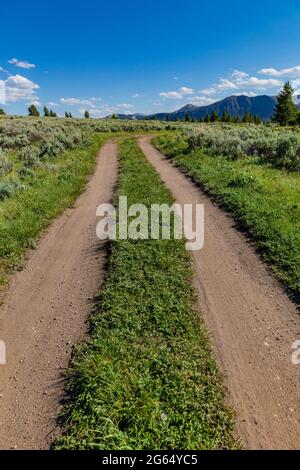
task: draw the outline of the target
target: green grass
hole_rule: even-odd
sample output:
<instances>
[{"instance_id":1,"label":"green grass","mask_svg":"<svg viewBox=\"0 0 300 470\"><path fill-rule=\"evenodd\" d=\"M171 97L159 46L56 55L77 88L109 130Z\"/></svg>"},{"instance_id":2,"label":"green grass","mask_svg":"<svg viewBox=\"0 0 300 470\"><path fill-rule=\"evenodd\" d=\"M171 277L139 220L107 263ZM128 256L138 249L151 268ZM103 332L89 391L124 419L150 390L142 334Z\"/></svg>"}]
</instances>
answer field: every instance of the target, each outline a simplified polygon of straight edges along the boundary
<instances>
[{"instance_id":1,"label":"green grass","mask_svg":"<svg viewBox=\"0 0 300 470\"><path fill-rule=\"evenodd\" d=\"M94 167L96 154L101 144L111 136L107 134L101 134L93 137L93 144L83 149L76 149L65 152L54 160L45 163L22 181L24 188L19 190L11 197L0 201L0 284L6 284L8 273L15 269L21 269L26 250L33 247L38 237L51 221L67 207L71 206L79 194L84 189L87 177Z\"/></svg>"},{"instance_id":2,"label":"green grass","mask_svg":"<svg viewBox=\"0 0 300 470\"><path fill-rule=\"evenodd\" d=\"M73 358L67 381L68 400L62 416L67 431L55 444L55 449L210 449L235 448L237 444L232 437L233 424L231 413L224 404L223 392L216 364L211 352L205 326L194 308L195 304L194 292L191 286L191 263L184 246L184 240L122 240L111 242L111 251L106 281L99 300L99 305L91 320L91 335L87 343L79 346ZM128 204L143 203L148 206L152 203L173 203L172 198L133 140L126 140L120 147L120 158L121 170L118 195L128 195Z\"/></svg>"},{"instance_id":3,"label":"green grass","mask_svg":"<svg viewBox=\"0 0 300 470\"><path fill-rule=\"evenodd\" d=\"M249 234L262 256L270 265L275 273L298 299L300 294L300 174L274 169L262 164L259 158L252 157L234 161L221 157L210 156L203 149L188 153L183 141L170 134L166 134L154 140L155 145L171 158L209 193L219 204L232 213L241 228Z\"/></svg>"}]
</instances>

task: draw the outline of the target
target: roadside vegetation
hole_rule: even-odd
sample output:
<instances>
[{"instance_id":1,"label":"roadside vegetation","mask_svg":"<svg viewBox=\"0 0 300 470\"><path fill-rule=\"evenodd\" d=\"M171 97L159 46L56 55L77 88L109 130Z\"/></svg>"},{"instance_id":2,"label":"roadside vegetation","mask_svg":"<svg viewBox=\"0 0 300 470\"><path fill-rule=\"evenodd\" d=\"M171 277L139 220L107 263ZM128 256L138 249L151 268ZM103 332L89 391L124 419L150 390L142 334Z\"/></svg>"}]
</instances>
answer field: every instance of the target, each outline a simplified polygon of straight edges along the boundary
<instances>
[{"instance_id":1,"label":"roadside vegetation","mask_svg":"<svg viewBox=\"0 0 300 470\"><path fill-rule=\"evenodd\" d=\"M154 139L155 145L166 155L171 158L225 209L232 213L241 228L249 234L264 259L269 262L273 270L299 300L300 292L300 132L285 129L250 125L237 127L228 125L203 125L195 130L176 133L166 133Z\"/></svg>"},{"instance_id":2,"label":"roadside vegetation","mask_svg":"<svg viewBox=\"0 0 300 470\"><path fill-rule=\"evenodd\" d=\"M55 449L103 449L229 449L237 446L232 437L233 426L231 413L224 404L224 397L216 364L211 352L205 328L195 309L194 291L191 286L191 264L183 240L120 240L112 242L106 281L100 297L97 312L91 317L91 336L87 342L76 349L67 378L68 399L62 417L66 432L55 444ZM137 203L147 204L158 203L172 204L172 198L157 174L147 162L134 140L128 138L120 146L120 178L117 196L128 196L128 206Z\"/></svg>"},{"instance_id":3,"label":"roadside vegetation","mask_svg":"<svg viewBox=\"0 0 300 470\"><path fill-rule=\"evenodd\" d=\"M94 136L85 148L80 147L64 151L57 157L45 157L42 162L34 165L26 163L37 155L31 151L27 153L14 154L5 158L5 162L9 162L9 173L0 179L0 281L2 285L6 283L8 273L12 270L21 268L25 252L29 248L33 248L39 235L50 223L59 214L67 207L71 206L85 186L87 176L91 173L95 163L95 157L99 147L109 135L102 135ZM22 155L22 162L18 157Z\"/></svg>"},{"instance_id":4,"label":"roadside vegetation","mask_svg":"<svg viewBox=\"0 0 300 470\"><path fill-rule=\"evenodd\" d=\"M52 110L44 109L45 117L39 118L35 109L31 108L31 117L9 117L3 114L0 120L0 286L7 282L7 275L11 270L21 268L26 249L33 247L39 235L59 213L72 204L83 189L88 175L92 172L95 162L95 156L101 145L106 139L124 132L146 132L172 128L165 123L110 120L92 120L86 118L82 120L56 118Z\"/></svg>"}]
</instances>

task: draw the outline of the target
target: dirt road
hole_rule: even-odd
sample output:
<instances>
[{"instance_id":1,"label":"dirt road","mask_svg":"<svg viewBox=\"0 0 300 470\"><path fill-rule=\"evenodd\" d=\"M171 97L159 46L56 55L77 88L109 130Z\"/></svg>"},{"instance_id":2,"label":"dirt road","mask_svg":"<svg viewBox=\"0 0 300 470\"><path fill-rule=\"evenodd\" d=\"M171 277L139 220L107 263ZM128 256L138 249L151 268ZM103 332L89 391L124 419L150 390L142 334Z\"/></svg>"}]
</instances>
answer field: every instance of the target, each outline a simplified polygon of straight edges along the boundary
<instances>
[{"instance_id":1,"label":"dirt road","mask_svg":"<svg viewBox=\"0 0 300 470\"><path fill-rule=\"evenodd\" d=\"M218 360L228 393L229 400L237 413L237 430L248 449L293 449L300 448L300 365L293 365L291 358L293 341L300 338L300 317L296 307L288 298L277 281L269 273L245 238L234 228L232 219L210 201L199 189L152 146L148 137L142 137L140 141L140 147L174 196L178 203L203 203L205 207L205 247L200 251L192 253L195 286L199 295L199 308L203 315L212 339L213 347Z\"/></svg>"},{"instance_id":2,"label":"dirt road","mask_svg":"<svg viewBox=\"0 0 300 470\"><path fill-rule=\"evenodd\" d=\"M63 391L61 373L69 364L72 346L82 338L86 330L85 322L93 307L93 298L96 294L103 279L105 259L105 246L96 238L96 208L99 203L111 201L117 176L117 148L115 143L109 142L102 147L95 172L88 184L86 191L79 197L74 208L68 210L53 223L34 251L30 253L24 270L13 275L9 287L4 303L1 307L0 320L1 339L6 342L7 352L7 364L0 367L0 449L47 449L58 431L55 421L59 410L59 401Z\"/></svg>"}]
</instances>

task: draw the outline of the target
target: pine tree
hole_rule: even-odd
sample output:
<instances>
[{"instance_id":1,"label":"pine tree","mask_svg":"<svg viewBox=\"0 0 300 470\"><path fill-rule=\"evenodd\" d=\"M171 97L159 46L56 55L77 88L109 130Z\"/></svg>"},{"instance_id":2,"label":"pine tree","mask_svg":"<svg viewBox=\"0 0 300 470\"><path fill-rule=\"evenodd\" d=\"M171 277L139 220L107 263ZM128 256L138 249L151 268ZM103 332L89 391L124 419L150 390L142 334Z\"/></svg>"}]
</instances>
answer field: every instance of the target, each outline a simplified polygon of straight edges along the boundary
<instances>
[{"instance_id":1,"label":"pine tree","mask_svg":"<svg viewBox=\"0 0 300 470\"><path fill-rule=\"evenodd\" d=\"M293 93L294 91L290 83L291 82L286 82L283 88L277 97L277 103L275 108L275 112L273 117L273 121L278 123L283 126L294 123L297 117L298 110L296 106L293 101Z\"/></svg>"},{"instance_id":2,"label":"pine tree","mask_svg":"<svg viewBox=\"0 0 300 470\"><path fill-rule=\"evenodd\" d=\"M185 122L190 122L191 120L189 113L186 113L185 116Z\"/></svg>"},{"instance_id":3,"label":"pine tree","mask_svg":"<svg viewBox=\"0 0 300 470\"><path fill-rule=\"evenodd\" d=\"M87 119L91 118L90 117L90 115L88 111L86 110L84 114L84 117Z\"/></svg>"},{"instance_id":4,"label":"pine tree","mask_svg":"<svg viewBox=\"0 0 300 470\"><path fill-rule=\"evenodd\" d=\"M111 119L117 119L117 116L114 112L111 117Z\"/></svg>"},{"instance_id":5,"label":"pine tree","mask_svg":"<svg viewBox=\"0 0 300 470\"><path fill-rule=\"evenodd\" d=\"M51 110L50 108L49 115L51 117L57 117L57 113L53 112L52 108Z\"/></svg>"},{"instance_id":6,"label":"pine tree","mask_svg":"<svg viewBox=\"0 0 300 470\"><path fill-rule=\"evenodd\" d=\"M221 121L224 122L229 122L230 120L230 116L226 108L225 107L221 116Z\"/></svg>"},{"instance_id":7,"label":"pine tree","mask_svg":"<svg viewBox=\"0 0 300 470\"><path fill-rule=\"evenodd\" d=\"M0 115L6 115L5 111L1 108L0 109Z\"/></svg>"},{"instance_id":8,"label":"pine tree","mask_svg":"<svg viewBox=\"0 0 300 470\"><path fill-rule=\"evenodd\" d=\"M40 114L37 108L33 103L31 106L29 106L28 110L29 116L33 116L37 117L41 115Z\"/></svg>"},{"instance_id":9,"label":"pine tree","mask_svg":"<svg viewBox=\"0 0 300 470\"><path fill-rule=\"evenodd\" d=\"M50 114L48 109L45 105L43 109L44 113L44 117L49 117L50 115Z\"/></svg>"},{"instance_id":10,"label":"pine tree","mask_svg":"<svg viewBox=\"0 0 300 470\"><path fill-rule=\"evenodd\" d=\"M215 122L218 121L219 117L217 112L214 109L211 114L210 119L211 122Z\"/></svg>"}]
</instances>

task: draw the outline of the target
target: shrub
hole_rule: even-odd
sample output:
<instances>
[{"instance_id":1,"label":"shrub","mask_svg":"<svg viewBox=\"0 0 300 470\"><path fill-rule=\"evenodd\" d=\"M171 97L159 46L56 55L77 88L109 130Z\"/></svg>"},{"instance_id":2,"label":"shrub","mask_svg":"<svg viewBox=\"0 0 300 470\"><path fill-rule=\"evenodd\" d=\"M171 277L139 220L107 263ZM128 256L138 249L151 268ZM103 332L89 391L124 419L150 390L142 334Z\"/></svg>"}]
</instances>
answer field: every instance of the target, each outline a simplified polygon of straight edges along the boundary
<instances>
[{"instance_id":1,"label":"shrub","mask_svg":"<svg viewBox=\"0 0 300 470\"><path fill-rule=\"evenodd\" d=\"M12 170L13 166L12 162L8 160L8 159L3 151L0 148L0 177L1 177L8 173Z\"/></svg>"},{"instance_id":2,"label":"shrub","mask_svg":"<svg viewBox=\"0 0 300 470\"><path fill-rule=\"evenodd\" d=\"M23 188L23 186L18 179L9 179L11 180L1 181L0 184L0 200L2 200L6 198L6 197L10 197L14 194L17 189L19 189Z\"/></svg>"}]
</instances>

